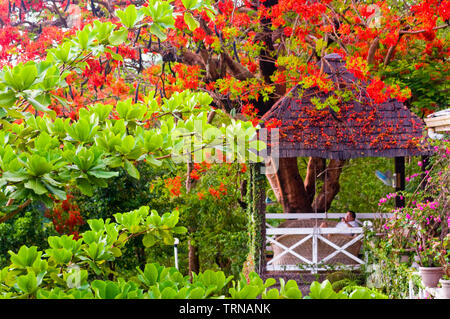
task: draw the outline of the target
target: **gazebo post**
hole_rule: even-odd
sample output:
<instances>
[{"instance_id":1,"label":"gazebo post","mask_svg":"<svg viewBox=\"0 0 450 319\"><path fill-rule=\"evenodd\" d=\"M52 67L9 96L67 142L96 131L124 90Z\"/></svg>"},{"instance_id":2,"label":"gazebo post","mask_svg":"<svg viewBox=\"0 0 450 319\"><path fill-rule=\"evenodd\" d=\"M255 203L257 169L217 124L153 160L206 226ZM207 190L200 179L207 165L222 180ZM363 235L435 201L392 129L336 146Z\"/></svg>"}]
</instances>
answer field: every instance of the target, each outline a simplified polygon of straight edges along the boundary
<instances>
[{"instance_id":1,"label":"gazebo post","mask_svg":"<svg viewBox=\"0 0 450 319\"><path fill-rule=\"evenodd\" d=\"M405 158L403 157L395 157L395 174L396 178L395 183L395 190L396 192L405 190ZM405 203L404 197L400 198L398 195L395 199L395 204L396 208L404 207Z\"/></svg>"},{"instance_id":2,"label":"gazebo post","mask_svg":"<svg viewBox=\"0 0 450 319\"><path fill-rule=\"evenodd\" d=\"M247 199L248 205L247 209L249 238L249 255L254 263L254 270L261 276L265 271L266 264L265 251L266 232L265 221L266 206L265 202L266 188L266 179L265 175L261 173L262 163L251 163L249 166L249 179L247 193Z\"/></svg>"}]
</instances>

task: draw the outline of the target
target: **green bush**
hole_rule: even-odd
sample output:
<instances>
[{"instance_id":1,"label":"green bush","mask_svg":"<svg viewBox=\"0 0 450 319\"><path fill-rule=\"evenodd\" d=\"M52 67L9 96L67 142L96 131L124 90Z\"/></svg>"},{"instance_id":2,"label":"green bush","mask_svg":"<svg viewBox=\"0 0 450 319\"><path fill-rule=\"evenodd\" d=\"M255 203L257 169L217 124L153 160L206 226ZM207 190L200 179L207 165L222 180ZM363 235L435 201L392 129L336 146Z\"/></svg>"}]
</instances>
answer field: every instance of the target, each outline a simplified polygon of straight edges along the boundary
<instances>
[{"instance_id":1,"label":"green bush","mask_svg":"<svg viewBox=\"0 0 450 319\"><path fill-rule=\"evenodd\" d=\"M38 204L33 204L23 213L5 222L0 224L0 267L5 266L7 262L8 250L18 250L22 245L35 246L39 247L39 249L43 249L47 247L47 238L52 235L57 235L51 222L43 216L43 208Z\"/></svg>"},{"instance_id":2,"label":"green bush","mask_svg":"<svg viewBox=\"0 0 450 319\"><path fill-rule=\"evenodd\" d=\"M81 215L85 218L111 218L115 213L135 209L143 205L147 205L159 211L166 211L178 208L180 212L180 225L186 226L190 230L188 235L179 236L180 242L178 246L179 262L179 267L186 274L188 267L188 238L197 248L202 270L210 269L221 270L228 274L238 275L248 252L247 218L244 211L237 202L241 195L236 186L238 175L234 165L232 169L225 164L212 166L207 172L202 173L201 179L195 183L192 191L187 194L183 184L179 196L172 196L165 183L166 179L185 174L185 166L174 167L162 167L155 169L142 163L138 168L141 178L137 180L127 174L124 170L120 171L119 176L110 180L111 187L99 189L93 196L89 197L77 194L76 199ZM123 250L123 256L116 266L120 268L129 269L153 261L169 267L175 265L173 247L164 245L157 245L151 249L147 249L138 241L133 239L128 242ZM210 188L217 189L223 182L227 189L227 194L222 196L220 200L212 196L209 192ZM198 193L204 193L204 198L200 201Z\"/></svg>"},{"instance_id":3,"label":"green bush","mask_svg":"<svg viewBox=\"0 0 450 319\"><path fill-rule=\"evenodd\" d=\"M239 280L234 281L232 276L226 276L223 271L215 271L209 270L193 275L191 280L173 267L165 267L155 263L149 263L124 273L114 271L114 264L122 255L122 249L131 237L139 238L148 249L159 241L169 244L173 241L173 236L185 232L186 228L178 226L178 212L166 213L161 216L147 207L142 207L137 210L122 214L118 213L114 215L115 221L99 219L88 220L89 230L82 233L80 239L76 240L71 236L52 236L48 238L48 249L40 250L35 246L22 246L17 252L9 251L10 263L0 271L0 298L14 299L18 298L57 299L160 299L193 299L216 298L251 299L302 298L302 294L296 282L292 280L285 283L281 278L279 288L268 289L277 282L272 278L263 281L254 271L246 277L241 274ZM304 298L312 299L383 298L384 296L364 287L357 287L338 293L334 292L329 281L312 283L310 295Z\"/></svg>"}]
</instances>

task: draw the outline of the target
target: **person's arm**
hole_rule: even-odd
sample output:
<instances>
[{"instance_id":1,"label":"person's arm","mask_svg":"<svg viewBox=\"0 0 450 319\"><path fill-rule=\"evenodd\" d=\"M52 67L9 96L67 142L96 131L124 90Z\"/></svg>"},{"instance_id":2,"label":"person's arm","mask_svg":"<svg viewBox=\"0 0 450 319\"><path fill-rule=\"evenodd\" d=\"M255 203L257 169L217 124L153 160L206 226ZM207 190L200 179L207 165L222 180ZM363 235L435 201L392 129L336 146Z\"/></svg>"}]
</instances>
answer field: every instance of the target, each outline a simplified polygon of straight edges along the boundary
<instances>
[{"instance_id":1,"label":"person's arm","mask_svg":"<svg viewBox=\"0 0 450 319\"><path fill-rule=\"evenodd\" d=\"M349 227L354 227L352 225L343 218L341 218L341 222L343 222Z\"/></svg>"}]
</instances>

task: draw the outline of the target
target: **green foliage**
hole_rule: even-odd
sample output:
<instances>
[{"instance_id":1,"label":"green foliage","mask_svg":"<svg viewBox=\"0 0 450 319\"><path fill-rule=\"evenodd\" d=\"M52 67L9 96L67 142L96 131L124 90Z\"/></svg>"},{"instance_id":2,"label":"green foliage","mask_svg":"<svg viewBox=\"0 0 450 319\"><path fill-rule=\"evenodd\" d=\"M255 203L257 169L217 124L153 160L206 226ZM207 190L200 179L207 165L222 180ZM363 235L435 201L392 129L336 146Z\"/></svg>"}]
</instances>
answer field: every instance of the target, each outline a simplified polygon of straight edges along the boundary
<instances>
[{"instance_id":1,"label":"green foliage","mask_svg":"<svg viewBox=\"0 0 450 319\"><path fill-rule=\"evenodd\" d=\"M22 245L35 246L42 250L48 248L47 238L56 234L51 222L46 219L43 214L41 205L33 204L21 216L17 216L0 225L0 268L6 265L7 259L9 256L8 251L12 250L13 251L19 250Z\"/></svg>"},{"instance_id":2,"label":"green foliage","mask_svg":"<svg viewBox=\"0 0 450 319\"><path fill-rule=\"evenodd\" d=\"M60 74L58 67L47 61L35 62L29 60L26 64L20 63L11 68L6 66L0 72L0 105L4 111L10 116L23 118L22 114L18 113L18 108L13 107L17 100L21 100L25 101L32 105L37 111L49 111L48 107L51 103L51 98L55 96L49 92L57 86L64 86L64 78L68 75L67 71Z\"/></svg>"},{"instance_id":3,"label":"green foliage","mask_svg":"<svg viewBox=\"0 0 450 319\"><path fill-rule=\"evenodd\" d=\"M137 160L151 165L160 166L161 162L155 157L164 155L164 150L168 151L184 141L183 137L172 134L176 130L201 133L198 129L213 129L212 125L206 123L206 113L201 112L202 108L196 108L192 117L174 124L172 116L168 114L167 122L162 122L160 127L144 131L141 126L136 125L137 118L142 119L142 114L149 112L149 107L153 108L151 103L146 106L128 101L118 105L119 113L125 118L115 119L107 119L111 107L98 105L90 110L81 110L78 121L55 119L50 115L39 117L29 116L23 124L12 124L9 130L0 132L4 144L0 146L0 161L3 174L0 180L0 186L8 193L8 197L18 200L27 199L39 200L51 206L50 194L60 199L66 199L65 188L68 185L76 186L84 195L92 196L95 188L108 186L106 180L118 174L114 169L123 166L127 172L137 180L140 176L133 162ZM174 101L180 102L183 111L188 104L190 109L200 105L194 101L205 103L211 102L209 97L202 97L203 93L183 93L165 101L172 112L182 111L174 107ZM224 127L221 134L229 136L231 130L237 137L241 134L253 136L255 132L254 128L250 133L248 125L235 122L233 127ZM194 145L200 149L205 149L206 143L200 138L195 140ZM186 153L177 153L178 160L186 156ZM19 146L23 143L27 144L25 148ZM181 98L186 98L188 102L184 103ZM197 120L203 124L197 126ZM222 145L216 145L212 147L222 147ZM203 105L204 111L208 105ZM134 109L140 110L137 114Z\"/></svg>"},{"instance_id":4,"label":"green foliage","mask_svg":"<svg viewBox=\"0 0 450 319\"><path fill-rule=\"evenodd\" d=\"M333 289L332 285L331 284L328 280L326 280L321 284L317 282L314 282L311 284L309 298L307 299L343 299L344 295L340 293L336 293Z\"/></svg>"},{"instance_id":5,"label":"green foliage","mask_svg":"<svg viewBox=\"0 0 450 319\"><path fill-rule=\"evenodd\" d=\"M356 286L362 284L363 284L363 276L351 271L337 271L327 275L326 279L329 280L332 285L334 291L337 292L341 291L344 287L351 286Z\"/></svg>"},{"instance_id":6,"label":"green foliage","mask_svg":"<svg viewBox=\"0 0 450 319\"><path fill-rule=\"evenodd\" d=\"M393 192L394 188L385 185L376 177L375 172L377 170L384 172L388 170L394 173L394 160L383 158L370 158L351 159L345 166L340 177L340 190L333 201L329 211L336 212L344 212L350 209L356 213L361 212L377 212L379 208L378 204L379 200L387 194ZM405 162L406 175L408 176L419 171L417 167L415 158L411 158ZM406 184L406 191L415 190L414 185L417 186L416 181ZM390 207L394 207L393 202L389 202Z\"/></svg>"},{"instance_id":7,"label":"green foliage","mask_svg":"<svg viewBox=\"0 0 450 319\"><path fill-rule=\"evenodd\" d=\"M0 298L73 299L127 299L168 299L180 298L185 299L226 298L241 299L270 298L291 298L300 299L302 295L295 281L280 281L280 289L267 289L277 283L272 277L264 281L253 271L247 277L241 274L239 282L232 281L233 276L225 276L224 272L208 270L202 273L194 274L191 280L173 267L165 267L155 263L146 263L143 270L139 267L132 275L118 273L111 270L112 263L121 255L114 253L114 249L122 249L126 241L133 236L144 235L150 232L163 229L173 231L177 215L166 215L158 220L155 213L149 216L149 207L143 207L138 210L123 214L116 214L118 224L104 219L88 220L90 230L81 234L81 238L77 240L70 236L49 237L49 248L44 253L35 246L22 246L17 253L10 251L11 263L0 271ZM311 286L311 293L307 298L332 298L338 295L332 291L330 282L326 281L321 285L315 281ZM379 298L384 296L374 294L361 286L353 290L349 289L349 294L338 294L343 298Z\"/></svg>"},{"instance_id":8,"label":"green foliage","mask_svg":"<svg viewBox=\"0 0 450 319\"><path fill-rule=\"evenodd\" d=\"M234 185L240 182L238 171L239 165L233 165L231 170L228 165L214 165L206 172L201 173L202 177L189 194L182 193L181 197L172 197L164 183L165 179L174 175L166 164L157 169L144 164L137 165L141 177L140 181L135 179L119 169L119 176L111 179L111 183L114 187L100 189L92 197L82 196L75 196L82 215L88 218L111 218L116 212L131 210L143 205L147 205L158 210L172 210L178 207L180 212L179 217L179 225L191 229L196 229L188 234L192 243L197 247L202 269L220 269L229 274L238 275L247 254L247 242L246 217L237 202L241 195ZM174 265L173 249L163 245L159 245L160 241L156 239L156 246L151 249L146 248L143 243L131 239L122 251L123 255L116 263L119 268L134 268L138 265L150 261L155 261L167 266ZM187 269L187 249L188 235L174 234L180 239L179 250L179 261L180 269ZM208 191L210 187L215 189L219 188L221 182L225 184L228 192L220 200L213 197ZM149 236L143 241L151 243L153 239ZM177 167L179 174L183 174L182 167ZM201 201L198 196L201 191L204 195Z\"/></svg>"},{"instance_id":9,"label":"green foliage","mask_svg":"<svg viewBox=\"0 0 450 319\"><path fill-rule=\"evenodd\" d=\"M409 291L409 284L410 280L414 281L418 287L423 287L420 278L417 281L417 277L413 274L417 269L411 268L410 263L400 263L399 254L409 254L406 252L396 251L393 246L378 236L373 231L368 233L364 245L364 250L367 255L367 263L363 268L366 278L366 285L370 287L375 287L390 298L401 299L407 298Z\"/></svg>"},{"instance_id":10,"label":"green foliage","mask_svg":"<svg viewBox=\"0 0 450 319\"><path fill-rule=\"evenodd\" d=\"M273 278L269 278L264 282L255 272L251 272L247 278L242 275L240 279L237 283L233 280L233 286L229 290L230 295L232 299L254 299L265 291L269 287L275 284L277 282Z\"/></svg>"},{"instance_id":11,"label":"green foliage","mask_svg":"<svg viewBox=\"0 0 450 319\"><path fill-rule=\"evenodd\" d=\"M170 176L174 176L169 166L165 164L159 168L152 167L142 163L137 166L141 176L140 180L133 179L121 169L118 177L113 177L110 182L113 187L99 189L92 197L80 195L75 196L81 215L87 218L112 218L114 214L135 209L145 204L158 210L174 210L177 206L179 210L179 225L195 231L191 231L187 234L174 234L180 241L178 248L180 269L187 269L187 262L188 238L197 247L202 269L209 269L222 270L228 275L238 275L248 251L247 244L247 219L242 209L236 201L242 196L239 191L234 185L240 183L239 170L240 165L214 165L206 172L201 173L201 177L189 194L182 193L181 197L172 197L164 182ZM115 262L117 269L132 269L149 261L156 262L166 266L174 265L173 247L162 245L162 239L153 238L157 244L150 249L143 245L152 243L152 236L144 237L144 243L133 238L127 242L123 249L121 258ZM211 188L218 189L222 181L228 193L219 200L213 197L207 189ZM179 174L183 174L183 167L177 167ZM201 191L204 195L201 201L198 196ZM172 239L167 238L168 242Z\"/></svg>"},{"instance_id":12,"label":"green foliage","mask_svg":"<svg viewBox=\"0 0 450 319\"><path fill-rule=\"evenodd\" d=\"M438 111L447 108L450 102L448 93L449 85L447 79L449 75L449 71L445 64L441 63L439 55L434 52L425 60L417 61L413 55L399 59L393 60L381 73L386 79L386 83L397 84L401 87L407 87L411 90L412 96L407 103L411 110L421 117L430 113ZM412 50L423 50L425 43L424 41L418 41L419 44Z\"/></svg>"},{"instance_id":13,"label":"green foliage","mask_svg":"<svg viewBox=\"0 0 450 319\"><path fill-rule=\"evenodd\" d=\"M369 265L367 271L370 275L368 282L378 282L378 286L391 297L402 298L409 295L409 284L410 280L416 281L412 262L416 261L420 266L427 267L441 266L448 271L448 258L450 251L448 244L448 211L447 207L448 199L448 191L444 185L449 185L449 160L447 155L450 151L448 142L435 140L431 144L436 154L429 158L429 163L424 172L416 174L413 181L402 194L405 199L405 206L400 209L384 209L384 205L380 207L380 211L393 213L392 217L384 221L384 223L367 234L365 245ZM381 199L380 203L391 198L396 194L390 194L386 197ZM423 162L419 162L414 166L424 166ZM417 286L421 287L420 281ZM375 233L381 236L375 236Z\"/></svg>"},{"instance_id":14,"label":"green foliage","mask_svg":"<svg viewBox=\"0 0 450 319\"><path fill-rule=\"evenodd\" d=\"M245 175L239 174L240 164L216 164L199 173L200 179L195 181L189 193L183 188L180 197L173 197L164 185L162 180L155 182L154 192L161 187L165 196L160 199L175 204L180 210L180 224L188 228L189 232L187 237L180 236L181 243L179 246L181 251L187 250L188 239L197 249L200 262L200 270L211 269L222 270L229 274L238 275L248 252L247 217L238 202L242 197L240 190L236 185L240 184ZM188 261L181 257L179 265L183 265Z\"/></svg>"},{"instance_id":15,"label":"green foliage","mask_svg":"<svg viewBox=\"0 0 450 319\"><path fill-rule=\"evenodd\" d=\"M0 291L8 290L22 295L35 297L39 288L62 288L66 285L71 289L71 277L77 276L77 286L86 288L86 281L89 276L108 276L114 273L107 264L121 255L121 249L131 237L153 235L158 237L162 233L166 236L171 236L173 231L182 232L183 230L176 226L178 219L178 213L165 213L161 219L154 210L150 216L149 207L142 207L138 210L132 211L126 214L116 214L117 223L113 223L108 219L92 219L88 221L90 229L82 234L81 238L76 240L72 236L49 236L48 241L49 248L45 250L45 254L35 246L22 246L17 253L9 250L11 264L2 270L2 279ZM129 295L128 291L133 293L133 297L139 297L135 284L126 285L120 280L116 283L102 283L94 280L91 284L94 296L101 298L109 298L120 294ZM61 291L54 291L50 293L41 292L40 296L61 295Z\"/></svg>"},{"instance_id":16,"label":"green foliage","mask_svg":"<svg viewBox=\"0 0 450 319\"><path fill-rule=\"evenodd\" d=\"M102 188L98 190L91 196L87 196L77 193L75 197L80 210L81 215L88 219L102 219L113 218L113 215L126 211L134 210L144 205L152 206L158 211L175 209L176 205L159 199L163 194L161 189L150 192L149 188L153 180L169 172L169 168L167 165L157 168L141 163L136 166L140 173L140 179L138 180L132 177L123 169L118 169L119 175L110 179L110 185L114 185L114 187ZM119 269L133 269L139 265L145 264L148 260L152 260L168 266L173 264L173 248L161 245L159 241L151 249L147 249L143 244L153 236L149 236L143 241L136 238L131 238L121 250L122 254L121 258L116 261L116 267ZM86 225L80 230L85 230L88 225Z\"/></svg>"},{"instance_id":17,"label":"green foliage","mask_svg":"<svg viewBox=\"0 0 450 319\"><path fill-rule=\"evenodd\" d=\"M310 290L310 294L305 298L310 299L387 299L387 296L384 295L375 290L370 289L366 287L358 286L348 286L343 289L339 292L335 292L331 284L328 280L323 281L325 282L320 283L316 281L311 284Z\"/></svg>"},{"instance_id":18,"label":"green foliage","mask_svg":"<svg viewBox=\"0 0 450 319\"><path fill-rule=\"evenodd\" d=\"M28 200L40 201L51 207L51 198L66 199L66 186L76 187L83 195L92 196L95 190L108 185L106 180L117 175L117 168L122 166L133 178L140 179L135 162L144 162L150 165L161 166L162 160L170 157L175 161L184 161L192 151L185 137L192 137L193 147L206 155L206 150L233 147L238 158L247 158L236 146L237 141L247 143L257 132L250 122L233 121L228 126L215 127L206 121L212 99L206 92L195 93L187 91L175 94L158 104L153 91L145 99L145 103L132 103L131 99L118 102L116 106L97 104L80 110L78 120L56 118L56 113L47 109L54 99L67 106L64 99L49 92L68 86L65 80L71 69L79 73L86 65L86 56L96 57L107 52L115 58L120 59L108 46L116 46L127 40L127 29L146 26L140 22L147 16L152 18L151 33L158 29L157 37L165 37L165 30L174 26L173 8L168 2L152 1L152 6L137 10L134 4L116 12L123 26L116 27L110 22L95 21L77 32L75 37L68 39L56 48L48 49L46 60L39 62L30 61L25 64L20 63L13 67L5 66L0 73L0 122L2 126L0 150L0 189L2 197L15 200L15 205ZM204 133L213 130L215 136L226 138L229 145L212 141L205 142L202 137ZM203 7L212 12L209 0L192 3L191 9ZM32 116L28 110L31 106L36 111L44 112L42 116ZM10 205L1 213L8 213L19 207ZM150 128L146 121L150 119L157 119ZM174 120L182 113L183 121ZM116 110L118 119L111 115ZM20 124L16 122L17 118L24 121Z\"/></svg>"}]
</instances>

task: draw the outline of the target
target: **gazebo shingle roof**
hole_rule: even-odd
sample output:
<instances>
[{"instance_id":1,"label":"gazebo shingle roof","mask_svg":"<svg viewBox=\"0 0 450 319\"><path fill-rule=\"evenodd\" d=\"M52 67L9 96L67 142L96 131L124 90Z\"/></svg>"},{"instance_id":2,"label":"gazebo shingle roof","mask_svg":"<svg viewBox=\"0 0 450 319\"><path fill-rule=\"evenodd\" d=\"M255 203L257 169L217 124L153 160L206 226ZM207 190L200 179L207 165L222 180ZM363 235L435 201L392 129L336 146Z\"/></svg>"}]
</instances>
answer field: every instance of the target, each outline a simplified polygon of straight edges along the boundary
<instances>
[{"instance_id":1,"label":"gazebo shingle roof","mask_svg":"<svg viewBox=\"0 0 450 319\"><path fill-rule=\"evenodd\" d=\"M280 158L289 157L316 157L336 159L345 159L359 157L384 157L413 156L430 154L429 150L425 149L419 145L418 140L422 137L424 128L423 122L404 105L396 100L392 99L381 104L376 104L364 93L351 88L357 100L352 100L339 106L340 110L336 113L328 108L319 110L310 100L314 97L318 97L322 103L333 92L325 93L320 91L315 86L304 90L298 84L283 98L274 105L262 118L265 125L273 119L280 120L282 124L279 128L279 144L268 145L270 149L278 145ZM338 54L332 54L325 57L328 62L324 64L323 70L335 81L351 87L356 80L354 76L345 69L345 65Z\"/></svg>"}]
</instances>

